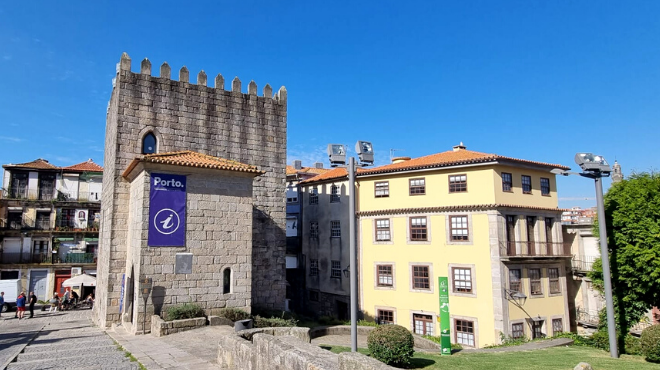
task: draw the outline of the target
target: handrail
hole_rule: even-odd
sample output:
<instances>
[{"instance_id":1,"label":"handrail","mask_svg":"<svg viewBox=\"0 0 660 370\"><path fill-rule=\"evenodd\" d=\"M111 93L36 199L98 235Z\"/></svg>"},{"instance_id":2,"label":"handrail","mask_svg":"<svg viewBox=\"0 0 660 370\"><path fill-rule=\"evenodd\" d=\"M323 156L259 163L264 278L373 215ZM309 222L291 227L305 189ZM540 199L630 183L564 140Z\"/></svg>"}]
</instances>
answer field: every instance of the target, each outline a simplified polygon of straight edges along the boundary
<instances>
[{"instance_id":1,"label":"handrail","mask_svg":"<svg viewBox=\"0 0 660 370\"><path fill-rule=\"evenodd\" d=\"M570 248L570 243L561 242L523 241L500 241L501 254L502 256L515 257L571 257Z\"/></svg>"}]
</instances>

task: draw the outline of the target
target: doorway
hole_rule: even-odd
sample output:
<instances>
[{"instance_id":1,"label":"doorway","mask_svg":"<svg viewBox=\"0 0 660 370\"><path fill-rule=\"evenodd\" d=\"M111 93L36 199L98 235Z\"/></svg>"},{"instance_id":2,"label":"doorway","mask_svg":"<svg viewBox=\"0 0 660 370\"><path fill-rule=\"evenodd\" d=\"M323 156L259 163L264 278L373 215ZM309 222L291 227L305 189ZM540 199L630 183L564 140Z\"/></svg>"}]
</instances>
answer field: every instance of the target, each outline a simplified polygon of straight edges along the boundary
<instances>
[{"instance_id":1,"label":"doorway","mask_svg":"<svg viewBox=\"0 0 660 370\"><path fill-rule=\"evenodd\" d=\"M55 274L55 283L54 287L53 292L57 292L60 297L63 297L65 290L65 289L62 285L64 281L70 278L71 278L71 274L70 270L64 270L62 271L56 271Z\"/></svg>"},{"instance_id":2,"label":"doorway","mask_svg":"<svg viewBox=\"0 0 660 370\"><path fill-rule=\"evenodd\" d=\"M345 302L340 301L336 301L338 317L339 320L348 320L349 316L348 309L348 304Z\"/></svg>"},{"instance_id":3,"label":"doorway","mask_svg":"<svg viewBox=\"0 0 660 370\"><path fill-rule=\"evenodd\" d=\"M42 300L43 301L47 300L47 287L46 289L48 270L32 270L30 273L29 291L32 291L36 295L38 300Z\"/></svg>"}]
</instances>

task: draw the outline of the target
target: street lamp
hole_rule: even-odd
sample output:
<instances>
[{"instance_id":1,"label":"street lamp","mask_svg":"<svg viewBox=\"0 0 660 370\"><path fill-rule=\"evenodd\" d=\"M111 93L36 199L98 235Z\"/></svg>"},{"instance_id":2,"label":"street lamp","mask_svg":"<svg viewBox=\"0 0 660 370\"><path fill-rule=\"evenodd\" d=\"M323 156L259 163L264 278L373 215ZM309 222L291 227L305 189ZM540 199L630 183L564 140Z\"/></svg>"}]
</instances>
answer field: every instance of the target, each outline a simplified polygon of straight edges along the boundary
<instances>
[{"instance_id":1,"label":"street lamp","mask_svg":"<svg viewBox=\"0 0 660 370\"><path fill-rule=\"evenodd\" d=\"M575 156L575 161L584 172L578 173L570 172L558 169L551 170L553 173L566 176L571 175L577 175L589 178L594 179L596 192L599 227L601 255L607 316L608 332L611 358L618 358L618 352L616 336L612 290L610 266L607 244L607 233L603 198L602 177L610 177L611 169L608 163L602 156L589 153L577 153Z\"/></svg>"},{"instance_id":2,"label":"street lamp","mask_svg":"<svg viewBox=\"0 0 660 370\"><path fill-rule=\"evenodd\" d=\"M344 271L345 274L349 274L350 288L351 318L351 348L352 352L357 352L357 312L358 310L357 297L357 263L356 238L355 195L356 184L355 183L356 165L354 156L349 157L348 165L346 165L346 149L344 145L340 144L329 144L327 148L327 152L329 156L330 163L332 167L346 167L348 174L348 180L350 188L349 199L349 251L350 257L349 262L349 266L354 266L353 271ZM355 148L359 158L361 167L372 165L374 161L374 155L372 143L364 141L357 141Z\"/></svg>"}]
</instances>

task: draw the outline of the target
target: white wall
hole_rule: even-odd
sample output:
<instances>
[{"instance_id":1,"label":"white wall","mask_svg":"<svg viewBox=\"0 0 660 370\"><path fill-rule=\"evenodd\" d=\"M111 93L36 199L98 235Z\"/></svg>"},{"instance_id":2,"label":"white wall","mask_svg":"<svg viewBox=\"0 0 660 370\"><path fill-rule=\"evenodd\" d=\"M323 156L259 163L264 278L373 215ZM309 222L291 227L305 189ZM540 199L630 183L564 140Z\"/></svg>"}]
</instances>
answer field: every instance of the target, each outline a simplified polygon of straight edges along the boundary
<instances>
[{"instance_id":1,"label":"white wall","mask_svg":"<svg viewBox=\"0 0 660 370\"><path fill-rule=\"evenodd\" d=\"M28 194L36 196L38 193L38 172L29 172L28 185Z\"/></svg>"},{"instance_id":2,"label":"white wall","mask_svg":"<svg viewBox=\"0 0 660 370\"><path fill-rule=\"evenodd\" d=\"M4 238L3 243L3 253L21 253L21 239L19 238Z\"/></svg>"},{"instance_id":3,"label":"white wall","mask_svg":"<svg viewBox=\"0 0 660 370\"><path fill-rule=\"evenodd\" d=\"M10 184L10 173L9 171L3 170L3 181L2 186L4 189L8 189Z\"/></svg>"},{"instance_id":4,"label":"white wall","mask_svg":"<svg viewBox=\"0 0 660 370\"><path fill-rule=\"evenodd\" d=\"M30 237L24 237L23 240L23 253L30 253L31 251L32 245L32 238Z\"/></svg>"},{"instance_id":5,"label":"white wall","mask_svg":"<svg viewBox=\"0 0 660 370\"><path fill-rule=\"evenodd\" d=\"M90 200L96 200L100 201L101 199L102 185L102 177L95 177L90 180L89 184Z\"/></svg>"},{"instance_id":6,"label":"white wall","mask_svg":"<svg viewBox=\"0 0 660 370\"><path fill-rule=\"evenodd\" d=\"M61 191L68 194L72 198L77 200L78 194L78 181L79 177L78 174L64 174L62 181L62 187Z\"/></svg>"}]
</instances>

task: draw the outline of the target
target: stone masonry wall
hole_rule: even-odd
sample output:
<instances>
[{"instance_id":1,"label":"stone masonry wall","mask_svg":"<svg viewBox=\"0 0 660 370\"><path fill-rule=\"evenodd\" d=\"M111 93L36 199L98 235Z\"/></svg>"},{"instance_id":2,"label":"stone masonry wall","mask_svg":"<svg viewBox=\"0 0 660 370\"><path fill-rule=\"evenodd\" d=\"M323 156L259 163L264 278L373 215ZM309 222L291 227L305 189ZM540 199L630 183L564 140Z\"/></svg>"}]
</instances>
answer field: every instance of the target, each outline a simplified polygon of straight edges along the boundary
<instances>
[{"instance_id":1,"label":"stone masonry wall","mask_svg":"<svg viewBox=\"0 0 660 370\"><path fill-rule=\"evenodd\" d=\"M264 87L262 96L257 96L257 85L251 81L245 95L241 90L241 81L236 78L231 83L231 91L224 90L224 78L219 74L215 79L215 88L207 87L207 75L202 71L197 75L197 84L189 84L189 72L184 66L179 73L179 81L172 80L170 67L165 62L160 69L160 77L151 76L151 63L145 59L141 64L139 74L131 72L131 59L124 53L119 64L107 115L101 231L98 262L99 282L97 290L96 321L103 327L119 321L118 309L122 275L126 267L129 183L120 176L131 161L141 153L141 140L146 133L153 132L158 141L158 153L180 150L191 150L254 165L266 173L254 180L252 246L252 304L269 308L282 308L285 296L285 184L287 93L283 86L274 97L270 85Z\"/></svg>"}]
</instances>

